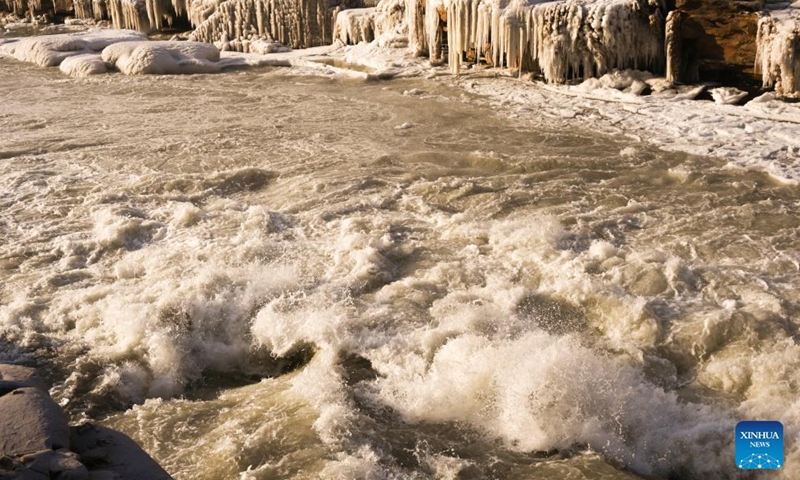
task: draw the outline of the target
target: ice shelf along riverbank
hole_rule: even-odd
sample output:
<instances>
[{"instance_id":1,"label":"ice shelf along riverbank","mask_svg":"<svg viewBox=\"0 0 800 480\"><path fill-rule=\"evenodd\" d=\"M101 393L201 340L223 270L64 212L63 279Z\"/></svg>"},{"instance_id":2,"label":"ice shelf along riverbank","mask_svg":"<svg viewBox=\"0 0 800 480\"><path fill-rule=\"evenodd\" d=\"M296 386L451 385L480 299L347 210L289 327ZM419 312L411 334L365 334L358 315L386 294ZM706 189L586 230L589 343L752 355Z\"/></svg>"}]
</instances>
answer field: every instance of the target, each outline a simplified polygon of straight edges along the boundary
<instances>
[{"instance_id":1,"label":"ice shelf along riverbank","mask_svg":"<svg viewBox=\"0 0 800 480\"><path fill-rule=\"evenodd\" d=\"M483 62L493 66L532 72L551 82L601 76L615 69L637 69L659 74L666 72L668 80L680 83L714 80L741 86L760 76L762 85L788 97L800 92L800 3L772 0L699 2L695 0L381 0L377 2L370 0L227 0L223 1L193 0L63 0L52 3L23 0L1 0L7 11L34 16L39 12L96 20L108 19L114 27L149 32L177 22L192 28L191 40L213 43L222 49L265 54L281 47L306 48L340 42L404 43L413 54L426 56L433 62L447 62L455 73L465 65Z\"/></svg>"}]
</instances>

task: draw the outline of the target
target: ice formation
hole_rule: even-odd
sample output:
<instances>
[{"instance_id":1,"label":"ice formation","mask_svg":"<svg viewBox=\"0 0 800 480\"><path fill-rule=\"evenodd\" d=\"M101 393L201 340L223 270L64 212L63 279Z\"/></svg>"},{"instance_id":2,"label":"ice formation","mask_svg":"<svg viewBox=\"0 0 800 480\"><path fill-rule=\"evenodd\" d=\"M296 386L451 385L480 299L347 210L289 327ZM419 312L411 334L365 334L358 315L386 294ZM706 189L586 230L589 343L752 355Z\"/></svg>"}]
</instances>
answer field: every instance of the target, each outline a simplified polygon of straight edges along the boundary
<instances>
[{"instance_id":1,"label":"ice formation","mask_svg":"<svg viewBox=\"0 0 800 480\"><path fill-rule=\"evenodd\" d=\"M370 42L374 40L375 36L375 22L376 8L362 8L360 9L350 9L339 12L336 16L333 36L335 40L339 40L345 44L357 44L363 41Z\"/></svg>"},{"instance_id":2,"label":"ice formation","mask_svg":"<svg viewBox=\"0 0 800 480\"><path fill-rule=\"evenodd\" d=\"M26 62L34 63L40 66L58 66L68 57L87 54L95 54L112 44L121 42L140 41L146 39L143 34L132 31L93 30L87 33L54 35L23 38L0 46L0 52Z\"/></svg>"},{"instance_id":3,"label":"ice formation","mask_svg":"<svg viewBox=\"0 0 800 480\"><path fill-rule=\"evenodd\" d=\"M108 69L100 54L83 54L66 58L59 66L60 71L71 76L80 77L97 74L107 73Z\"/></svg>"},{"instance_id":4,"label":"ice formation","mask_svg":"<svg viewBox=\"0 0 800 480\"><path fill-rule=\"evenodd\" d=\"M720 87L709 90L716 104L736 105L747 96L747 92L731 87Z\"/></svg>"},{"instance_id":5,"label":"ice formation","mask_svg":"<svg viewBox=\"0 0 800 480\"><path fill-rule=\"evenodd\" d=\"M758 24L756 68L761 71L764 87L774 87L778 93L787 96L800 96L800 1L795 1L792 5L781 4L760 19ZM768 6L773 3L768 1Z\"/></svg>"},{"instance_id":6,"label":"ice formation","mask_svg":"<svg viewBox=\"0 0 800 480\"><path fill-rule=\"evenodd\" d=\"M458 72L465 57L473 61L483 59L492 65L541 72L548 80L559 81L585 76L598 76L617 68L647 68L660 71L664 62L664 4L659 0L575 0L555 1L533 0L405 0L402 16L380 14L393 9L385 7L398 3L385 0L378 4L377 13L357 13L341 12L337 18L337 39L352 44L365 40L362 33L373 27L376 38L383 32L400 29L407 32L409 48L418 55L427 54L435 64L447 61L454 72Z\"/></svg>"},{"instance_id":7,"label":"ice formation","mask_svg":"<svg viewBox=\"0 0 800 480\"><path fill-rule=\"evenodd\" d=\"M333 39L333 27L334 13L341 7L361 5L356 3L339 5L337 1L323 0L229 0L219 4L211 15L196 28L191 37L192 40L216 44L220 49L248 52L250 43L258 39L276 41L294 48L319 46L331 43Z\"/></svg>"},{"instance_id":8,"label":"ice formation","mask_svg":"<svg viewBox=\"0 0 800 480\"><path fill-rule=\"evenodd\" d=\"M206 43L192 42L144 41L142 42L125 42L112 45L103 50L102 59L106 64L115 66L120 72L128 75L143 74L177 74L200 73L215 73L221 69L220 61L220 51L214 46Z\"/></svg>"},{"instance_id":9,"label":"ice formation","mask_svg":"<svg viewBox=\"0 0 800 480\"><path fill-rule=\"evenodd\" d=\"M284 46L306 48L330 44L335 41L348 45L376 41L379 47L401 48L399 38L413 55L428 56L433 64L447 64L457 74L465 63L485 63L491 66L535 73L554 83L579 78L596 78L614 70L633 69L664 73L668 81L696 82L700 79L687 77L681 62L683 11L670 8L665 0L380 0L375 6L375 0L53 0L52 4L41 0L0 0L0 8L21 14L46 10L65 13L72 11L79 19L109 19L114 28L147 31L171 25L176 18L184 18L195 28L190 40L215 44L220 50L264 54L283 50ZM758 25L756 69L762 74L764 86L784 96L797 96L800 87L800 1L765 0Z\"/></svg>"}]
</instances>

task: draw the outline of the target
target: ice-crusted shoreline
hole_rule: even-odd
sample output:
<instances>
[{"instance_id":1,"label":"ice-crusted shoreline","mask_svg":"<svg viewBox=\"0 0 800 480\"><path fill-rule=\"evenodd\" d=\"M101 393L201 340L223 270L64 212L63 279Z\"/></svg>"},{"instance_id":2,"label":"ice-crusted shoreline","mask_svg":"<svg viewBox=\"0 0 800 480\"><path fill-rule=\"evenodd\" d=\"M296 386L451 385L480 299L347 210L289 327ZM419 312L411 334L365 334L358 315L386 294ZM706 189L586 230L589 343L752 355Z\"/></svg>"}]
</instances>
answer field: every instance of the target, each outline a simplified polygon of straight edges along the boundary
<instances>
[{"instance_id":1,"label":"ice-crusted shoreline","mask_svg":"<svg viewBox=\"0 0 800 480\"><path fill-rule=\"evenodd\" d=\"M508 71L474 67L454 76L447 66L431 67L427 60L414 56L397 34L385 33L372 42L348 47L340 43L304 50L284 50L269 54L218 52L212 45L192 42L150 42L132 31L93 30L86 33L24 38L0 43L0 54L44 66L61 66L61 71L76 76L106 72L110 68L128 74L155 73L159 74L216 73L229 68L245 68L261 66L287 66L305 74L344 75L369 80L399 76L424 76L433 81L450 81L470 92L485 96L500 109L532 121L562 121L601 130L609 134L630 136L667 150L723 158L733 167L763 169L780 182L799 183L800 172L800 105L784 102L772 93L766 93L742 106L723 104L738 102L739 92L721 89L711 90L718 102L693 100L706 86L675 87L663 78L641 71L616 71L597 79L591 78L578 85L554 85L511 76Z\"/></svg>"}]
</instances>

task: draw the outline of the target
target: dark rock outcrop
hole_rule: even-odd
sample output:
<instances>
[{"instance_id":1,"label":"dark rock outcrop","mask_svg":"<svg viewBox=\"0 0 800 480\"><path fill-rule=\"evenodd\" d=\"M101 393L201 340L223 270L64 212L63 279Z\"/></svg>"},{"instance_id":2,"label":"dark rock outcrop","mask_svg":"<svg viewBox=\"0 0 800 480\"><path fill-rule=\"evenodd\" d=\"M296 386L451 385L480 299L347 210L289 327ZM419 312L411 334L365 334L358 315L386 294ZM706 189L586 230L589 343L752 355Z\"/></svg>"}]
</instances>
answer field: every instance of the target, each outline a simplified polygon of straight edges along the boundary
<instances>
[{"instance_id":1,"label":"dark rock outcrop","mask_svg":"<svg viewBox=\"0 0 800 480\"><path fill-rule=\"evenodd\" d=\"M46 386L34 369L16 365L0 364L0 480L171 480L171 476L131 439L122 433L91 423L70 428L62 409L50 397Z\"/></svg>"},{"instance_id":2,"label":"dark rock outcrop","mask_svg":"<svg viewBox=\"0 0 800 480\"><path fill-rule=\"evenodd\" d=\"M86 465L94 470L100 470L116 474L122 479L171 480L170 475L130 438L118 431L92 423L87 423L76 427L72 427L72 434L73 450L79 454Z\"/></svg>"},{"instance_id":3,"label":"dark rock outcrop","mask_svg":"<svg viewBox=\"0 0 800 480\"><path fill-rule=\"evenodd\" d=\"M763 7L763 0L742 1L732 0L675 0L676 10L669 15L672 23L667 25L667 51L673 55L668 61L672 67L670 75L676 81L682 83L696 83L702 81L716 81L724 84L744 86L753 89L760 87L760 76L755 70L757 46L756 42L759 14Z\"/></svg>"},{"instance_id":4,"label":"dark rock outcrop","mask_svg":"<svg viewBox=\"0 0 800 480\"><path fill-rule=\"evenodd\" d=\"M45 450L55 450L63 448L69 449L69 427L61 409L47 394L36 388L26 387L16 389L0 398L0 455L15 456L33 453Z\"/></svg>"}]
</instances>

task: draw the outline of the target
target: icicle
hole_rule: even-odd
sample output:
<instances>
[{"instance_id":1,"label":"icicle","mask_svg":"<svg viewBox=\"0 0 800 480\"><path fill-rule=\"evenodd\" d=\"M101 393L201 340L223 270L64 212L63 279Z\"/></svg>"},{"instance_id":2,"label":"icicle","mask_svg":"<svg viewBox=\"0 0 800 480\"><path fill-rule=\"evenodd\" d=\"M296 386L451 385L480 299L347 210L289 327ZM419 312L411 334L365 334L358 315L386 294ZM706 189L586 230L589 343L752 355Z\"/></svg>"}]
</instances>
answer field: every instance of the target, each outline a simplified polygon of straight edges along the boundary
<instances>
[{"instance_id":1,"label":"icicle","mask_svg":"<svg viewBox=\"0 0 800 480\"><path fill-rule=\"evenodd\" d=\"M115 29L128 29L146 32L150 30L150 27L145 0L108 0L107 4L109 16Z\"/></svg>"},{"instance_id":2,"label":"icicle","mask_svg":"<svg viewBox=\"0 0 800 480\"><path fill-rule=\"evenodd\" d=\"M665 62L664 47L664 6L661 0L428 0L424 10L424 35L420 35L420 0L406 0L406 20L409 30L409 43L416 50L425 43L432 62L443 61L440 43L443 37L442 18L446 15L448 58L452 71L458 73L463 56L474 50L476 60L482 55L495 66L515 69L530 68L542 72L547 80L561 82L581 76L600 76L615 68L643 68L662 69Z\"/></svg>"},{"instance_id":3,"label":"icicle","mask_svg":"<svg viewBox=\"0 0 800 480\"><path fill-rule=\"evenodd\" d=\"M200 22L190 39L215 44L223 50L231 49L240 51L245 48L243 41L251 42L258 39L270 41L274 40L293 48L310 47L329 44L333 41L333 12L336 6L325 0L228 0L218 5L214 11ZM205 16L208 11L207 4L201 1L190 6L191 15L193 23Z\"/></svg>"},{"instance_id":4,"label":"icicle","mask_svg":"<svg viewBox=\"0 0 800 480\"><path fill-rule=\"evenodd\" d=\"M351 9L338 12L335 16L334 35L334 39L338 39L345 44L357 44L362 41L367 42L371 42L375 37L375 22L376 8L364 8L362 9Z\"/></svg>"},{"instance_id":5,"label":"icicle","mask_svg":"<svg viewBox=\"0 0 800 480\"><path fill-rule=\"evenodd\" d=\"M90 19L94 18L94 14L92 0L74 0L73 5L76 18L86 19Z\"/></svg>"},{"instance_id":6,"label":"icicle","mask_svg":"<svg viewBox=\"0 0 800 480\"><path fill-rule=\"evenodd\" d=\"M680 35L680 31L683 19L683 14L679 11L673 11L668 14L666 22L666 34L665 38L666 50L666 80L671 83L677 83L681 81L681 70L682 44Z\"/></svg>"},{"instance_id":7,"label":"icicle","mask_svg":"<svg viewBox=\"0 0 800 480\"><path fill-rule=\"evenodd\" d=\"M800 97L800 8L795 9L791 7L781 11L775 11L760 19L758 25L756 65L756 70L761 72L764 87L774 87L777 93L784 96Z\"/></svg>"},{"instance_id":8,"label":"icicle","mask_svg":"<svg viewBox=\"0 0 800 480\"><path fill-rule=\"evenodd\" d=\"M426 15L426 8L425 0L406 0L405 11L405 22L408 28L409 49L416 55L421 55L428 50L428 46L425 23Z\"/></svg>"}]
</instances>

